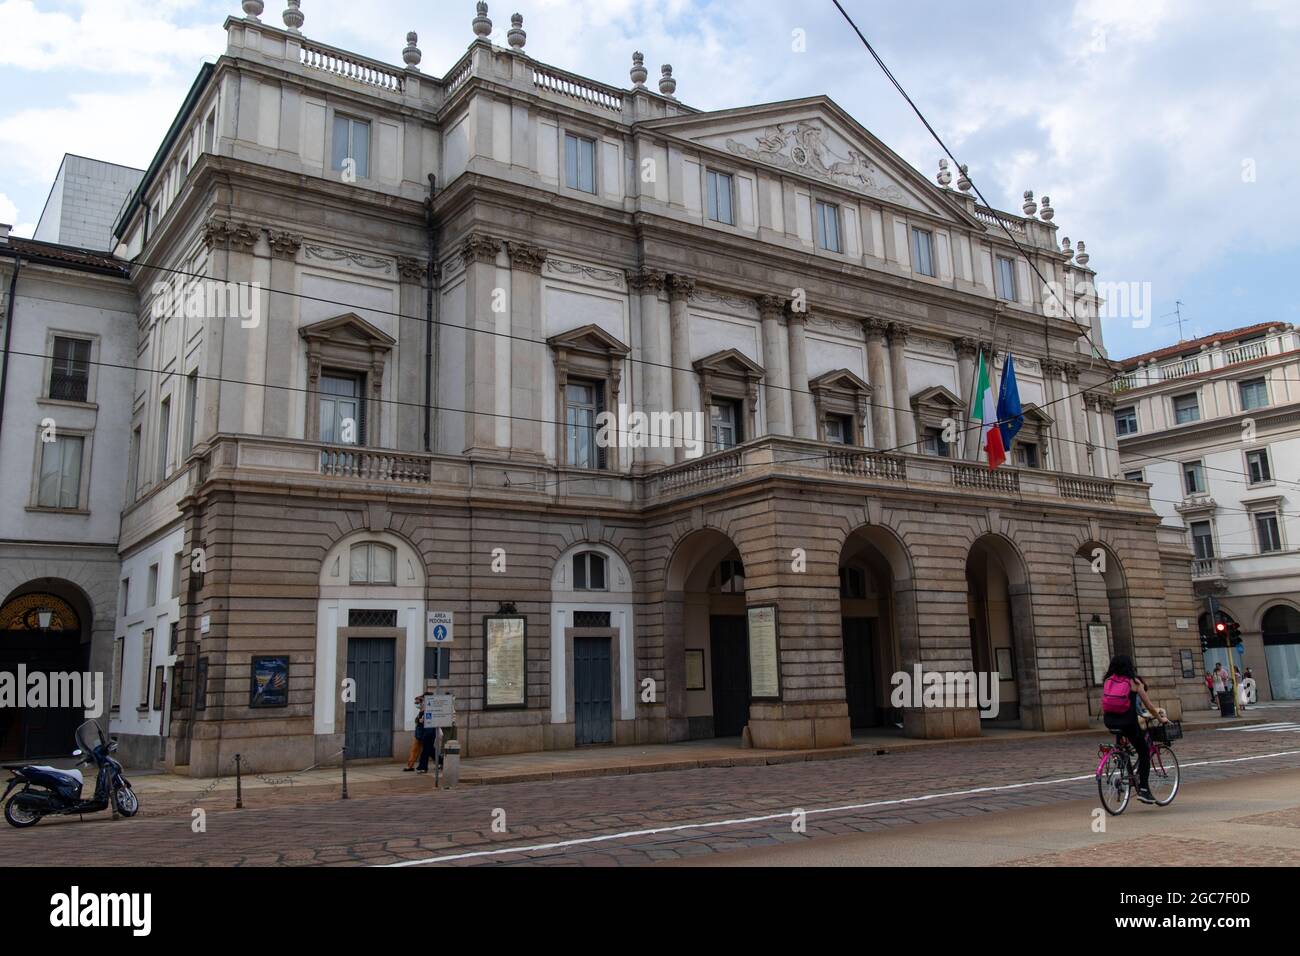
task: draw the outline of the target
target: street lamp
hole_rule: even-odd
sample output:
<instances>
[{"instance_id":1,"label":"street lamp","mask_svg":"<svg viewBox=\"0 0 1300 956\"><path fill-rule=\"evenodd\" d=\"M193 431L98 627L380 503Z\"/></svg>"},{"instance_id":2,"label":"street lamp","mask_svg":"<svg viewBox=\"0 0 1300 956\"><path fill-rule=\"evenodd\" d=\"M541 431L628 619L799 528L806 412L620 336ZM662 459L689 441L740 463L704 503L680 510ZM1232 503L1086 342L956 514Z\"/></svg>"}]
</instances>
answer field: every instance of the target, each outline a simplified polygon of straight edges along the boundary
<instances>
[{"instance_id":1,"label":"street lamp","mask_svg":"<svg viewBox=\"0 0 1300 956\"><path fill-rule=\"evenodd\" d=\"M46 608L38 609L38 621L39 625L42 630L48 630L52 624L53 614L52 610Z\"/></svg>"}]
</instances>

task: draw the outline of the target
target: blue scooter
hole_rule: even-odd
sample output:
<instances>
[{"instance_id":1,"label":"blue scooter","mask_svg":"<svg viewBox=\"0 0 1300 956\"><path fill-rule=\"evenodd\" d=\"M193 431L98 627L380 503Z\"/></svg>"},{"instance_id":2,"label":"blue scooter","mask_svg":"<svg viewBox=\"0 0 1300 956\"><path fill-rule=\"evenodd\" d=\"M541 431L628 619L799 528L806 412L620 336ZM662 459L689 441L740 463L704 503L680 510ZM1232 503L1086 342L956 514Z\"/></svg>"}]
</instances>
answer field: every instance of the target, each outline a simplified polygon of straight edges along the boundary
<instances>
[{"instance_id":1,"label":"blue scooter","mask_svg":"<svg viewBox=\"0 0 1300 956\"><path fill-rule=\"evenodd\" d=\"M77 749L72 754L82 758L78 766L97 766L96 788L92 799L82 799L83 777L80 770L36 765L9 768L12 775L3 795L5 820L12 826L22 828L33 826L45 816L93 813L108 809L111 803L116 812L125 817L136 816L140 802L122 772L122 765L109 755L118 748L109 739L97 721L91 720L80 726L76 732ZM10 798L10 792L21 785L21 789Z\"/></svg>"}]
</instances>

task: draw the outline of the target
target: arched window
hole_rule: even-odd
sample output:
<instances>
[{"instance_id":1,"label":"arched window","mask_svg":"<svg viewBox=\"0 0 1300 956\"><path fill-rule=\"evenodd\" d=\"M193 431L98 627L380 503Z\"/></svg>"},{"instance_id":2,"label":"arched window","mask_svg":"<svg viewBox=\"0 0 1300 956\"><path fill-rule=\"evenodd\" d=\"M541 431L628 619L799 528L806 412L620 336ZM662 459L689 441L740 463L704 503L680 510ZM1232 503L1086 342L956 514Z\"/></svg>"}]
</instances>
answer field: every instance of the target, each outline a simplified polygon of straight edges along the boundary
<instances>
[{"instance_id":1,"label":"arched window","mask_svg":"<svg viewBox=\"0 0 1300 956\"><path fill-rule=\"evenodd\" d=\"M1264 614L1262 621L1262 631L1265 644L1276 643L1300 643L1300 611L1286 605L1275 605Z\"/></svg>"},{"instance_id":2,"label":"arched window","mask_svg":"<svg viewBox=\"0 0 1300 956\"><path fill-rule=\"evenodd\" d=\"M604 555L596 552L581 552L573 556L573 590L607 590L606 559Z\"/></svg>"},{"instance_id":3,"label":"arched window","mask_svg":"<svg viewBox=\"0 0 1300 956\"><path fill-rule=\"evenodd\" d=\"M352 545L350 553L350 580L352 584L369 584L390 585L395 583L395 548L379 543L368 542Z\"/></svg>"}]
</instances>

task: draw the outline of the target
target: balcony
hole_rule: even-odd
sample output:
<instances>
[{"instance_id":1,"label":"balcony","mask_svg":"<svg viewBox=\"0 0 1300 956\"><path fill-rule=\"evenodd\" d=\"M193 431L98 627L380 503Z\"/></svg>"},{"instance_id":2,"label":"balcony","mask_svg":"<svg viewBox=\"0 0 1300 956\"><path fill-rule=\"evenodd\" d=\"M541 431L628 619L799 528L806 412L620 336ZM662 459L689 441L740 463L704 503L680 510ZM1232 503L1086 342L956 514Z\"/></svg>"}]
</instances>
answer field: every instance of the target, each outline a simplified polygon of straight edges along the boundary
<instances>
[{"instance_id":1,"label":"balcony","mask_svg":"<svg viewBox=\"0 0 1300 956\"><path fill-rule=\"evenodd\" d=\"M1218 558L1211 557L1207 558L1195 558L1192 563L1192 575L1194 580L1200 580L1223 577L1222 564Z\"/></svg>"},{"instance_id":2,"label":"balcony","mask_svg":"<svg viewBox=\"0 0 1300 956\"><path fill-rule=\"evenodd\" d=\"M1197 374L1204 370L1199 356L1193 358L1178 360L1180 361L1159 365L1158 370L1159 380L1162 382L1186 377Z\"/></svg>"},{"instance_id":3,"label":"balcony","mask_svg":"<svg viewBox=\"0 0 1300 956\"><path fill-rule=\"evenodd\" d=\"M1164 361L1145 362L1115 378L1111 386L1114 392L1123 392L1170 382L1280 355L1300 349L1300 332L1286 325L1277 325L1263 338L1226 347L1217 342L1210 345L1202 345L1198 354Z\"/></svg>"}]
</instances>

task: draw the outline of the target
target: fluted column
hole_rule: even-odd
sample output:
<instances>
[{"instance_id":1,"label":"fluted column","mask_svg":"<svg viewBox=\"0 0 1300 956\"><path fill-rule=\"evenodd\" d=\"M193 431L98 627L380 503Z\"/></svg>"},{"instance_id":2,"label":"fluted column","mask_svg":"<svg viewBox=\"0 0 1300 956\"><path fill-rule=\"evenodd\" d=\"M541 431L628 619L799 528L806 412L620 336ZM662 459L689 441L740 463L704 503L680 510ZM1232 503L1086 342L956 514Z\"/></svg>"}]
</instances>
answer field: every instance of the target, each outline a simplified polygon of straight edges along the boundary
<instances>
[{"instance_id":1,"label":"fluted column","mask_svg":"<svg viewBox=\"0 0 1300 956\"><path fill-rule=\"evenodd\" d=\"M956 349L958 357L958 384L960 391L959 396L963 402L965 420L962 424L960 432L961 438L960 457L966 460L977 460L979 453L979 426L974 423L976 398L974 394L979 346L978 340L964 336L956 341Z\"/></svg>"},{"instance_id":2,"label":"fluted column","mask_svg":"<svg viewBox=\"0 0 1300 956\"><path fill-rule=\"evenodd\" d=\"M888 323L880 318L866 318L863 322L867 345L868 379L872 387L871 408L872 436L874 447L881 449L893 448L896 444L893 416L890 407L892 403L892 392L886 334Z\"/></svg>"},{"instance_id":3,"label":"fluted column","mask_svg":"<svg viewBox=\"0 0 1300 956\"><path fill-rule=\"evenodd\" d=\"M1075 471L1080 475L1089 473L1088 456L1089 439L1086 412L1085 398L1079 391L1079 367L1072 363L1067 363L1065 367L1067 404L1070 408L1076 466Z\"/></svg>"},{"instance_id":4,"label":"fluted column","mask_svg":"<svg viewBox=\"0 0 1300 956\"><path fill-rule=\"evenodd\" d=\"M539 409L543 407L542 380L547 348L542 324L541 283L540 275L547 257L547 249L513 241L506 244L511 267L509 326L509 356L510 452L512 457L541 459L544 453Z\"/></svg>"},{"instance_id":5,"label":"fluted column","mask_svg":"<svg viewBox=\"0 0 1300 956\"><path fill-rule=\"evenodd\" d=\"M782 325L785 304L783 299L777 296L765 295L758 300L762 323L764 380L763 391L768 434L788 436L792 435L792 408L786 332Z\"/></svg>"},{"instance_id":6,"label":"fluted column","mask_svg":"<svg viewBox=\"0 0 1300 956\"><path fill-rule=\"evenodd\" d=\"M673 410L683 415L694 414L702 411L701 399L692 366L690 349L689 298L695 288L695 279L686 276L672 275L668 279L669 299ZM674 459L679 462L685 459L685 448L680 441L675 443ZM712 450L710 445L705 444L706 451Z\"/></svg>"},{"instance_id":7,"label":"fluted column","mask_svg":"<svg viewBox=\"0 0 1300 956\"><path fill-rule=\"evenodd\" d=\"M806 350L806 336L805 331L807 316L804 312L791 312L787 320L789 351L789 370L794 432L796 437L816 440L817 430L813 401L809 391Z\"/></svg>"},{"instance_id":8,"label":"fluted column","mask_svg":"<svg viewBox=\"0 0 1300 956\"><path fill-rule=\"evenodd\" d=\"M889 338L891 374L897 450L909 453L918 453L915 416L912 409L905 353L908 331L906 327L898 323L890 323L887 332Z\"/></svg>"},{"instance_id":9,"label":"fluted column","mask_svg":"<svg viewBox=\"0 0 1300 956\"><path fill-rule=\"evenodd\" d=\"M644 270L629 277L629 286L639 296L641 344L644 361L642 378L644 411L650 414L654 423L653 413L669 413L673 410L672 351L671 325L667 293L667 275L661 271ZM662 434L653 436L650 447L645 450L645 461L661 466L671 464L674 460L672 434Z\"/></svg>"}]
</instances>

